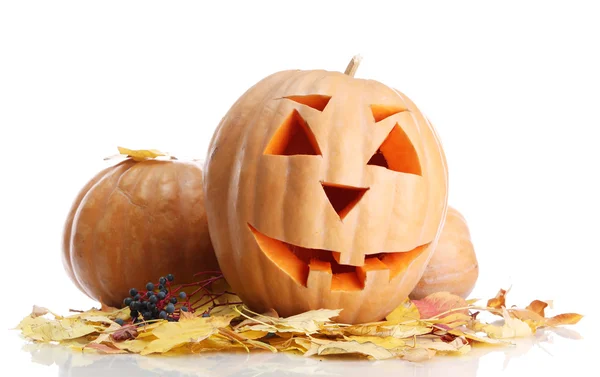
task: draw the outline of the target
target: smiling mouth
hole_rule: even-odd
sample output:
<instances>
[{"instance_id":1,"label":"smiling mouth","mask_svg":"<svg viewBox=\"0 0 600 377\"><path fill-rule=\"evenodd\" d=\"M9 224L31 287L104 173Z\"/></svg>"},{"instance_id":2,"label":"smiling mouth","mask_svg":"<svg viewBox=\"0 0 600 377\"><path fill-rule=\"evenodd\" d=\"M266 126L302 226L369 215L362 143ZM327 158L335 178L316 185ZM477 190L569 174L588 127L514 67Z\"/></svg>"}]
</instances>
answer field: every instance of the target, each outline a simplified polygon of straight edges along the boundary
<instances>
[{"instance_id":1,"label":"smiling mouth","mask_svg":"<svg viewBox=\"0 0 600 377\"><path fill-rule=\"evenodd\" d=\"M378 281L382 283L387 283L403 272L428 248L429 244L419 246L412 250L404 252L382 253L366 255L362 266L355 266L339 264L340 253L328 250L305 248L272 238L260 232L250 224L247 224L259 247L267 257L296 282L301 285L308 288L330 282L330 290L335 291L354 291L363 290L368 281Z\"/></svg>"}]
</instances>

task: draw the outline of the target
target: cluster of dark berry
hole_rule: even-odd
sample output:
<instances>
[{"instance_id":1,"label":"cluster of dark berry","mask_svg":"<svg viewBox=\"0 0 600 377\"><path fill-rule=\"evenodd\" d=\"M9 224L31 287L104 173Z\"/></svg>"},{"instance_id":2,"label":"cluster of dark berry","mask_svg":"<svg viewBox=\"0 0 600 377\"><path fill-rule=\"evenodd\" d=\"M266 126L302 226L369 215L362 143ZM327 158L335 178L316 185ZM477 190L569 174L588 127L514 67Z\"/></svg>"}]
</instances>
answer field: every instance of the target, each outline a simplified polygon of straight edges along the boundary
<instances>
[{"instance_id":1,"label":"cluster of dark berry","mask_svg":"<svg viewBox=\"0 0 600 377\"><path fill-rule=\"evenodd\" d=\"M131 296L124 299L123 305L130 308L133 323L161 319L171 321L178 321L180 311L189 311L190 305L186 293L182 291L177 294L170 286L174 279L173 274L169 274L165 277L161 277L157 284L150 282L146 284L145 290L139 290L135 288L131 288L129 292Z\"/></svg>"}]
</instances>

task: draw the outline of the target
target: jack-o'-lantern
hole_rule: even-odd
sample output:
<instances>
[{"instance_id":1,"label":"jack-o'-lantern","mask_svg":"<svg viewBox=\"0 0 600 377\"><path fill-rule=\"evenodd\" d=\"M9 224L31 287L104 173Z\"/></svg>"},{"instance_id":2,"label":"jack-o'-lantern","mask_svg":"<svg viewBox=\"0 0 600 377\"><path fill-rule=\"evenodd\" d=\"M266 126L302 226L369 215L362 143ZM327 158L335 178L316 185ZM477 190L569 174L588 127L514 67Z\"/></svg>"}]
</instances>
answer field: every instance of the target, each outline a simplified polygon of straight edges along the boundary
<instances>
[{"instance_id":1,"label":"jack-o'-lantern","mask_svg":"<svg viewBox=\"0 0 600 377\"><path fill-rule=\"evenodd\" d=\"M442 146L432 125L404 94L377 81L353 78L359 60L353 59L345 73L316 70L294 70L278 72L261 80L240 97L220 122L210 144L205 167L204 184L209 230L220 267L232 288L251 309L259 312L273 308L283 317L318 308L342 309L337 321L359 323L381 319L406 298L419 280L434 250L447 209L447 168Z\"/></svg>"}]
</instances>

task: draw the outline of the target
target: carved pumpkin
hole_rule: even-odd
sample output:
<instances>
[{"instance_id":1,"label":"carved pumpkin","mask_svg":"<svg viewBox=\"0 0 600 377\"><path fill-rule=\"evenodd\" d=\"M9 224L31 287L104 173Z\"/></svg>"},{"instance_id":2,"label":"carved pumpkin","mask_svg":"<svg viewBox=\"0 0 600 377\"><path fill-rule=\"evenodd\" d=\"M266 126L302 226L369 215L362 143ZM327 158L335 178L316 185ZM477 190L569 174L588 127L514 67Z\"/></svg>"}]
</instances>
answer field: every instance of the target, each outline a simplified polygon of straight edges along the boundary
<instances>
[{"instance_id":1,"label":"carved pumpkin","mask_svg":"<svg viewBox=\"0 0 600 377\"><path fill-rule=\"evenodd\" d=\"M462 214L452 207L448 207L446 218L436 249L421 279L411 294L410 298L419 299L436 292L446 291L465 298L472 292L478 278L479 272L478 263L472 242L469 229L466 221Z\"/></svg>"},{"instance_id":2,"label":"carved pumpkin","mask_svg":"<svg viewBox=\"0 0 600 377\"><path fill-rule=\"evenodd\" d=\"M110 306L120 307L130 288L145 286L148 281L155 281L161 276L172 272L179 283L192 282L194 274L201 271L218 269L218 265L209 238L202 188L202 171L198 165L190 162L147 160L136 162L130 158L100 172L85 185L76 198L66 220L63 237L63 264L70 277L79 289L90 297Z\"/></svg>"},{"instance_id":3,"label":"carved pumpkin","mask_svg":"<svg viewBox=\"0 0 600 377\"><path fill-rule=\"evenodd\" d=\"M406 298L420 278L434 249L447 207L447 170L443 150L432 126L413 103L403 94L379 82L354 78L351 74L357 66L353 59L345 74L320 70L279 72L265 78L242 95L221 121L211 142L205 167L205 192L211 237L221 269L232 288L250 308L260 312L273 308L280 314L286 316L317 308L343 309L337 321L356 323L381 319Z\"/></svg>"}]
</instances>

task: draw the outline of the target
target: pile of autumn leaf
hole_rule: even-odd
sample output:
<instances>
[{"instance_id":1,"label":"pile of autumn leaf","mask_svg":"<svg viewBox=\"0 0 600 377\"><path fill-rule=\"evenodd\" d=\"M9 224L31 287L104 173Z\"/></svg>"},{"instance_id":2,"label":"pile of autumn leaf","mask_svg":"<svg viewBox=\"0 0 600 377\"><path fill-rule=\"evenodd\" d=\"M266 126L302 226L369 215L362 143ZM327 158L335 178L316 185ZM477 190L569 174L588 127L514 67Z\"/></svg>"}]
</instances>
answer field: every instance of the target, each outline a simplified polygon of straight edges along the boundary
<instances>
[{"instance_id":1,"label":"pile of autumn leaf","mask_svg":"<svg viewBox=\"0 0 600 377\"><path fill-rule=\"evenodd\" d=\"M116 323L116 319L129 320L129 309L94 309L64 317L37 306L17 327L25 338L38 342L58 343L78 351L87 350L108 354L135 353L143 355L160 354L188 354L212 351L245 351L258 350L274 352L290 352L306 356L349 355L379 360L397 358L413 361L427 360L438 354L461 355L469 352L476 343L511 344L510 339L531 336L541 327L552 327L576 323L583 317L573 312L546 318L545 311L550 302L536 300L523 309L505 306L506 289L501 291L484 306L475 305L479 300L466 300L446 292L435 293L421 300L406 300L381 322L356 325L339 324L333 321L341 310L316 310L281 319L274 310L263 314L254 313L241 305L221 306L213 309L208 317L183 312L179 322L153 321L137 325L129 324L122 326ZM499 321L485 322L480 319L482 313L498 317Z\"/></svg>"}]
</instances>

